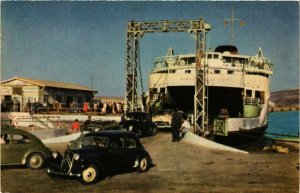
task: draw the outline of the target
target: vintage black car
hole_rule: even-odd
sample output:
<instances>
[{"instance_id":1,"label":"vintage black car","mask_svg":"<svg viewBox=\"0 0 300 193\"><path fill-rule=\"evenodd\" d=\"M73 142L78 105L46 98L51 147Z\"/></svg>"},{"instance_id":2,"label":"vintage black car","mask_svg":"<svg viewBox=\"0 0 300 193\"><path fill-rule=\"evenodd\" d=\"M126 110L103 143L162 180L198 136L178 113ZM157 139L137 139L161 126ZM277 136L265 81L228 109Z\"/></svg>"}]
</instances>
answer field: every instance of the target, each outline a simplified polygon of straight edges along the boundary
<instances>
[{"instance_id":1,"label":"vintage black car","mask_svg":"<svg viewBox=\"0 0 300 193\"><path fill-rule=\"evenodd\" d=\"M62 157L58 152L52 152L52 158L48 163L47 173L52 176L55 175L63 176L78 177L83 184L92 184L106 177L107 176L117 174L117 173L135 169L139 172L145 172L150 168L152 160L148 152L146 151L136 135L130 132L113 130L115 131L104 131L97 133L90 133L84 134L82 147L78 148L68 148Z\"/></svg>"},{"instance_id":2,"label":"vintage black car","mask_svg":"<svg viewBox=\"0 0 300 193\"><path fill-rule=\"evenodd\" d=\"M131 112L124 114L121 119L120 126L121 128L126 130L130 132L136 133L136 134L138 137L150 135L155 135L157 131L157 127L152 120L152 118L150 114L145 112Z\"/></svg>"}]
</instances>

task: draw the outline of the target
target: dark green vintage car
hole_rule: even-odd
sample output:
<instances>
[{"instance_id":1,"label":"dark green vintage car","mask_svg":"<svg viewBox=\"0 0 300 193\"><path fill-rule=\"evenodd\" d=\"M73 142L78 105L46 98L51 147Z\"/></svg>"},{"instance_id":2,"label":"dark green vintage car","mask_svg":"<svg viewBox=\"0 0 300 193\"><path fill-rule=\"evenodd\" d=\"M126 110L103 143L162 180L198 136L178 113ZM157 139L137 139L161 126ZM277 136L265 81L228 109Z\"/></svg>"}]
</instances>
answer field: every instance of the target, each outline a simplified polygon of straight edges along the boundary
<instances>
[{"instance_id":1,"label":"dark green vintage car","mask_svg":"<svg viewBox=\"0 0 300 193\"><path fill-rule=\"evenodd\" d=\"M34 169L40 169L44 167L46 159L50 157L51 153L49 149L41 142L41 140L32 134L24 130L8 127L10 128L1 128L1 160L0 165L25 165L29 168Z\"/></svg>"}]
</instances>

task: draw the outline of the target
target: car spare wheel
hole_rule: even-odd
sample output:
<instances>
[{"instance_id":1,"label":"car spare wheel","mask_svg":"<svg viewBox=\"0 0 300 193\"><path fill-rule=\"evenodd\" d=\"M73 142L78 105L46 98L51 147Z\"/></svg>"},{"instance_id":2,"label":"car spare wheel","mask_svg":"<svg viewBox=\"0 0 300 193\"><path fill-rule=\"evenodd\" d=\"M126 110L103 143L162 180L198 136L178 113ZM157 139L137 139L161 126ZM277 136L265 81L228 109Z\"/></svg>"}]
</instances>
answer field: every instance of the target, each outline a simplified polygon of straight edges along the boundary
<instances>
[{"instance_id":1,"label":"car spare wheel","mask_svg":"<svg viewBox=\"0 0 300 193\"><path fill-rule=\"evenodd\" d=\"M98 176L98 169L95 165L91 165L86 168L86 169L82 171L82 175L81 182L84 184L92 184L96 182L97 182L99 174Z\"/></svg>"},{"instance_id":2,"label":"car spare wheel","mask_svg":"<svg viewBox=\"0 0 300 193\"><path fill-rule=\"evenodd\" d=\"M34 153L32 154L27 158L26 165L28 168L35 169L41 169L43 166L44 168L45 160L44 156L40 153Z\"/></svg>"},{"instance_id":3,"label":"car spare wheel","mask_svg":"<svg viewBox=\"0 0 300 193\"><path fill-rule=\"evenodd\" d=\"M150 160L149 156L145 156L141 157L141 158L139 162L138 171L138 172L142 173L147 171L150 167Z\"/></svg>"}]
</instances>

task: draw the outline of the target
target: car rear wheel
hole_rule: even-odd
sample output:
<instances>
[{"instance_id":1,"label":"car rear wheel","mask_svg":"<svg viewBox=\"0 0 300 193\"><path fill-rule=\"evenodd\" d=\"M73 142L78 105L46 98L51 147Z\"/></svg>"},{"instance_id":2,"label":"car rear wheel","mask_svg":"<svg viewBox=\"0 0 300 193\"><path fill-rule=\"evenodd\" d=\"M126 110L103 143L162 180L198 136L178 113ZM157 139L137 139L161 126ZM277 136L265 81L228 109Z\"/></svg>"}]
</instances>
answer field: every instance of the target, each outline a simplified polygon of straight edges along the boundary
<instances>
[{"instance_id":1,"label":"car rear wheel","mask_svg":"<svg viewBox=\"0 0 300 193\"><path fill-rule=\"evenodd\" d=\"M92 184L98 181L98 176L99 176L98 172L98 168L94 165L91 165L86 168L86 169L82 171L82 175L81 182L84 184Z\"/></svg>"},{"instance_id":2,"label":"car rear wheel","mask_svg":"<svg viewBox=\"0 0 300 193\"><path fill-rule=\"evenodd\" d=\"M44 156L40 153L34 153L30 155L27 159L26 164L28 168L35 169L41 169L43 166L44 168L45 160Z\"/></svg>"},{"instance_id":3,"label":"car rear wheel","mask_svg":"<svg viewBox=\"0 0 300 193\"><path fill-rule=\"evenodd\" d=\"M139 162L138 170L136 170L140 173L146 172L150 167L150 160L149 156L145 156L141 157L141 158Z\"/></svg>"}]
</instances>

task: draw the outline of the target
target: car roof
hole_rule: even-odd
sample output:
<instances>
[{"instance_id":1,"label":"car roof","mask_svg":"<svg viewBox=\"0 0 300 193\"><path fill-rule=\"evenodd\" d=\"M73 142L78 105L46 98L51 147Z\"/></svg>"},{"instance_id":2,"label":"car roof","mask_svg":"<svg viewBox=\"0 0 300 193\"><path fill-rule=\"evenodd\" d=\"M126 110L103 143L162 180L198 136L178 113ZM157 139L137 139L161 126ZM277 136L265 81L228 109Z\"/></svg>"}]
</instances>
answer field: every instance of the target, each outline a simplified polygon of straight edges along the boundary
<instances>
[{"instance_id":1,"label":"car roof","mask_svg":"<svg viewBox=\"0 0 300 193\"><path fill-rule=\"evenodd\" d=\"M20 129L19 129L12 127L4 127L6 128L1 128L1 133L5 133L6 135L6 133L11 134L27 134L30 132Z\"/></svg>"},{"instance_id":2,"label":"car roof","mask_svg":"<svg viewBox=\"0 0 300 193\"><path fill-rule=\"evenodd\" d=\"M7 127L5 128L1 128L1 134L10 134L21 135L25 135L32 138L38 139L38 137L37 137L31 133L27 131L22 129L18 129L14 127Z\"/></svg>"},{"instance_id":3,"label":"car roof","mask_svg":"<svg viewBox=\"0 0 300 193\"><path fill-rule=\"evenodd\" d=\"M87 124L89 125L85 125L84 128L90 127L94 127L103 128L103 125L95 124Z\"/></svg>"},{"instance_id":4,"label":"car roof","mask_svg":"<svg viewBox=\"0 0 300 193\"><path fill-rule=\"evenodd\" d=\"M146 112L137 111L135 112L129 112L124 114L124 115L135 114L150 114Z\"/></svg>"},{"instance_id":5,"label":"car roof","mask_svg":"<svg viewBox=\"0 0 300 193\"><path fill-rule=\"evenodd\" d=\"M126 131L114 130L103 130L105 131L101 131L96 133L88 133L84 135L87 136L106 136L110 137L117 136L123 136L136 137L136 134L135 134L131 132Z\"/></svg>"}]
</instances>

